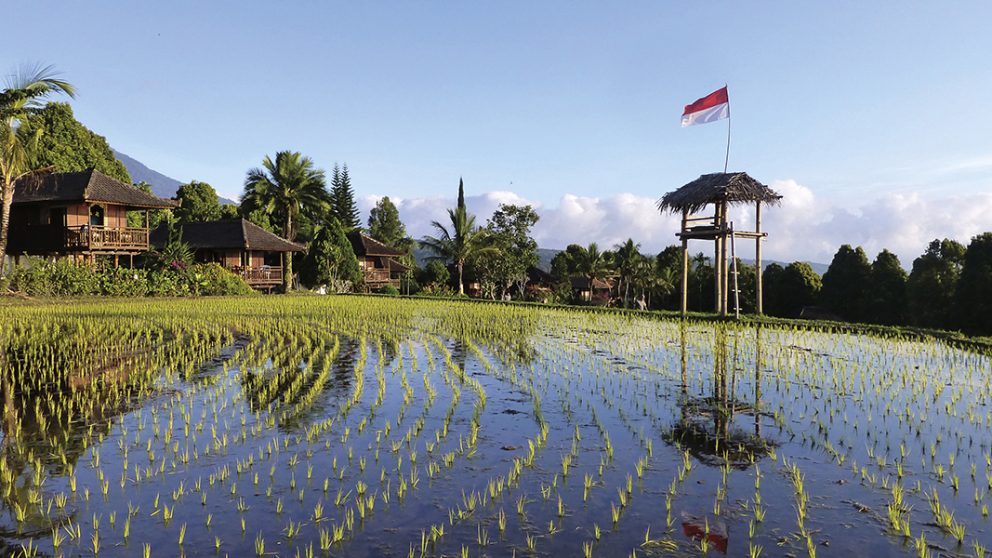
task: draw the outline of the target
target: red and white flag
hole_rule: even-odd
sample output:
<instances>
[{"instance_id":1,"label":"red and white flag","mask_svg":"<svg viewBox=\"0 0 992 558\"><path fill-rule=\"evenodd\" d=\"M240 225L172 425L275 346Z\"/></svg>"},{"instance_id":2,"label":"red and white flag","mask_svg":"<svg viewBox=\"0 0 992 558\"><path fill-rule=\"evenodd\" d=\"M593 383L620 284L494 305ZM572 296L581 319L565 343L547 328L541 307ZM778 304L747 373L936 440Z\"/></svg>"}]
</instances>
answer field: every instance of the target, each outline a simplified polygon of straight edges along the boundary
<instances>
[{"instance_id":1,"label":"red and white flag","mask_svg":"<svg viewBox=\"0 0 992 558\"><path fill-rule=\"evenodd\" d=\"M682 116L682 127L707 123L721 119L728 118L730 113L727 86L724 87L690 104L685 106L684 112Z\"/></svg>"}]
</instances>

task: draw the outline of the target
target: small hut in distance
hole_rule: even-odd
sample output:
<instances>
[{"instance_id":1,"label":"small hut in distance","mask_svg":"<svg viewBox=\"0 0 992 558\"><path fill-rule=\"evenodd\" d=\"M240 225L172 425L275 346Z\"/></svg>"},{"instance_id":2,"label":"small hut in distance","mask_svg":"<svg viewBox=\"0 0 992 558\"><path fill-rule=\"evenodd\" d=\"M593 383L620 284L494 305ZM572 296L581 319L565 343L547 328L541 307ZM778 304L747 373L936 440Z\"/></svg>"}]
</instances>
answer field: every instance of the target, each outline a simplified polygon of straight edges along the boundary
<instances>
[{"instance_id":1,"label":"small hut in distance","mask_svg":"<svg viewBox=\"0 0 992 558\"><path fill-rule=\"evenodd\" d=\"M763 313L761 268L761 240L768 235L761 231L761 204L778 205L782 196L744 172L706 174L674 191L665 194L658 202L658 209L663 213L682 214L681 229L677 234L682 242L681 310L684 315L687 311L688 279L688 240L705 240L714 242L715 304L716 311L725 316L728 312L729 272L727 260L728 248L733 248L733 241L737 238L755 239L756 279L756 309L759 314ZM736 230L728 218L728 210L731 205L755 204L755 231ZM713 215L696 215L709 205L714 205Z\"/></svg>"}]
</instances>

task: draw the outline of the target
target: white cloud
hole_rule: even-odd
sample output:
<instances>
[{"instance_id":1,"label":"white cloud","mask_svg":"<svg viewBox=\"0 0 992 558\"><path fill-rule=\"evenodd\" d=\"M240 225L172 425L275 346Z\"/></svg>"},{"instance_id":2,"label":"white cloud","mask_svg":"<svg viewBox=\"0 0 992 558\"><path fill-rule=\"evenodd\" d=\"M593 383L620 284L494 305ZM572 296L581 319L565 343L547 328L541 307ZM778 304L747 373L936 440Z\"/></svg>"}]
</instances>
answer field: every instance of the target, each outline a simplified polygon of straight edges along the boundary
<instances>
[{"instance_id":1,"label":"white cloud","mask_svg":"<svg viewBox=\"0 0 992 558\"><path fill-rule=\"evenodd\" d=\"M764 258L785 261L801 260L829 263L840 244L861 245L872 259L883 247L895 252L907 269L933 238L952 238L966 244L972 236L992 229L992 194L974 194L941 197L927 196L917 192L889 193L867 199L858 206L848 207L820 198L809 188L791 180L778 180L769 185L784 196L780 206L763 208L762 228L770 234L764 245ZM668 245L677 243L678 216L660 215L653 199L628 193L619 193L606 197L585 197L565 193L556 207L545 207L515 192L495 191L467 198L466 203L481 226L500 204L532 204L542 217L532 233L542 248L562 248L571 243L586 244L596 241L604 250L631 237L647 252L656 252ZM434 233L430 225L432 219L447 223L446 209L454 205L454 198L426 197L422 198L392 198L409 233L416 238ZM730 215L739 229L751 229L754 221L753 206L733 209ZM358 201L365 216L381 196L366 196ZM753 256L753 242L738 243L739 256ZM690 250L710 253L712 245L693 241Z\"/></svg>"}]
</instances>

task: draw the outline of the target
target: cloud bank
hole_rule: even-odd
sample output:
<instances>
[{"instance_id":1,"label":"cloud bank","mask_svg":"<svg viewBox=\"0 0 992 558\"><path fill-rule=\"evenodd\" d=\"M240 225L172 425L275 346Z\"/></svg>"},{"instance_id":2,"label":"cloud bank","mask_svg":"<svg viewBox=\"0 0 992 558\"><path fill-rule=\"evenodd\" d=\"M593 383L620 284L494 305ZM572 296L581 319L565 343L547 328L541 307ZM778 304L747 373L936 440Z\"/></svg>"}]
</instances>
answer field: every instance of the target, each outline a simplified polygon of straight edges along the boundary
<instances>
[{"instance_id":1,"label":"cloud bank","mask_svg":"<svg viewBox=\"0 0 992 558\"><path fill-rule=\"evenodd\" d=\"M868 199L856 206L845 206L817 197L811 189L792 180L778 180L769 185L784 196L780 206L762 209L762 224L769 237L764 246L764 258L785 261L798 260L829 263L840 244L861 245L872 259L883 247L896 252L906 269L934 238L952 238L966 244L972 236L992 229L992 194L973 194L957 196L926 196L917 192L889 193ZM624 193L603 197L585 197L565 193L555 207L546 207L516 192L494 191L466 198L469 210L477 216L477 224L482 225L500 204L531 204L542 217L532 232L540 247L561 249L571 243L585 244L596 242L604 249L631 238L641 244L642 252L654 253L677 241L679 217L660 214L655 207L656 199ZM454 206L454 197L392 198L409 233L416 238L435 233L430 224L433 219L447 225L446 209ZM754 212L751 207L733 209L730 216L740 230L753 228ZM357 201L365 217L381 196L364 196ZM738 245L739 256L753 256L753 243L741 241ZM692 241L689 250L710 252L712 244Z\"/></svg>"}]
</instances>

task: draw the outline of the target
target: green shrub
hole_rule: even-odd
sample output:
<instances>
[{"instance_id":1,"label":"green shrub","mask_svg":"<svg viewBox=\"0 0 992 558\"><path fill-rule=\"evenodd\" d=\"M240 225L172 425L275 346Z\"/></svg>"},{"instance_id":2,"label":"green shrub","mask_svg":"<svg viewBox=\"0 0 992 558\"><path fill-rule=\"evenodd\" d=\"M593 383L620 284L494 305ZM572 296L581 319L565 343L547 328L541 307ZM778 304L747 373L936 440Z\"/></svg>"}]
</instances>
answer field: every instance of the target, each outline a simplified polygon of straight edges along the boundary
<instances>
[{"instance_id":1,"label":"green shrub","mask_svg":"<svg viewBox=\"0 0 992 558\"><path fill-rule=\"evenodd\" d=\"M99 295L120 297L214 295L248 295L256 293L240 276L232 273L216 263L194 265L184 269L145 270L109 267L97 268L85 265L77 265L68 260L48 261L42 258L29 258L26 264L14 267L6 279L11 289L33 296L52 297Z\"/></svg>"},{"instance_id":2,"label":"green shrub","mask_svg":"<svg viewBox=\"0 0 992 558\"><path fill-rule=\"evenodd\" d=\"M97 294L101 292L100 280L96 271L88 266L78 266L67 260L48 261L43 258L31 257L26 264L15 267L11 272L9 278L11 288L34 296L76 296Z\"/></svg>"},{"instance_id":3,"label":"green shrub","mask_svg":"<svg viewBox=\"0 0 992 558\"><path fill-rule=\"evenodd\" d=\"M191 291L195 294L205 296L238 295L248 295L256 293L244 279L226 269L218 263L209 263L205 264L196 264L187 268L187 275L191 283Z\"/></svg>"},{"instance_id":4,"label":"green shrub","mask_svg":"<svg viewBox=\"0 0 992 558\"><path fill-rule=\"evenodd\" d=\"M431 283L424 286L418 294L429 297L452 298L457 297L457 292L446 285L442 285L434 283Z\"/></svg>"},{"instance_id":5,"label":"green shrub","mask_svg":"<svg viewBox=\"0 0 992 558\"><path fill-rule=\"evenodd\" d=\"M147 296L180 297L191 295L190 283L186 277L185 272L180 272L167 269L161 271L148 273L147 286Z\"/></svg>"},{"instance_id":6,"label":"green shrub","mask_svg":"<svg viewBox=\"0 0 992 558\"><path fill-rule=\"evenodd\" d=\"M111 268L102 269L99 273L102 294L109 296L142 297L148 295L148 273L143 269Z\"/></svg>"},{"instance_id":7,"label":"green shrub","mask_svg":"<svg viewBox=\"0 0 992 558\"><path fill-rule=\"evenodd\" d=\"M378 290L378 294L391 295L395 296L400 294L398 289L391 285L385 285Z\"/></svg>"}]
</instances>

